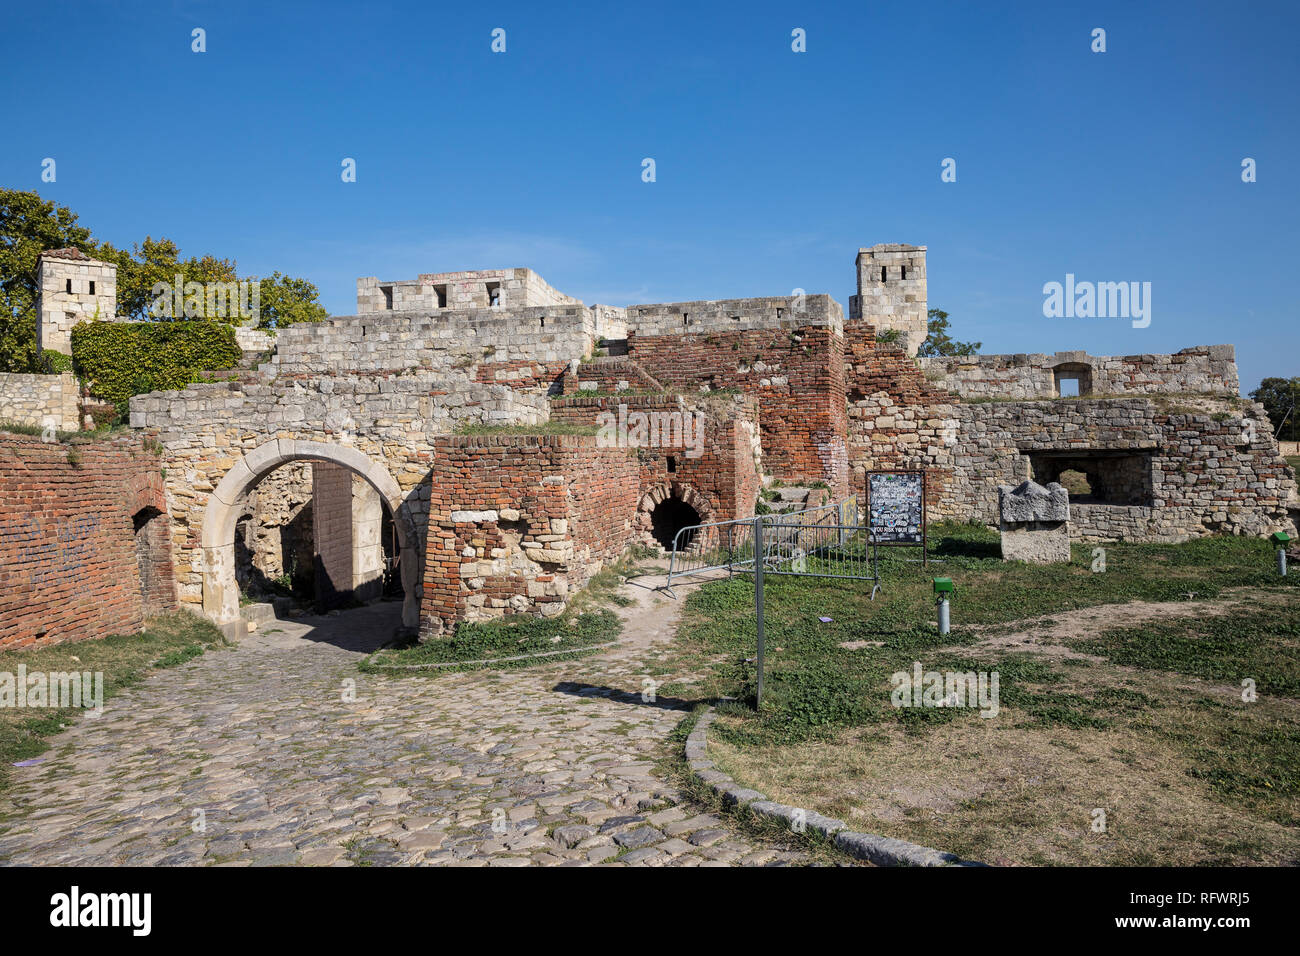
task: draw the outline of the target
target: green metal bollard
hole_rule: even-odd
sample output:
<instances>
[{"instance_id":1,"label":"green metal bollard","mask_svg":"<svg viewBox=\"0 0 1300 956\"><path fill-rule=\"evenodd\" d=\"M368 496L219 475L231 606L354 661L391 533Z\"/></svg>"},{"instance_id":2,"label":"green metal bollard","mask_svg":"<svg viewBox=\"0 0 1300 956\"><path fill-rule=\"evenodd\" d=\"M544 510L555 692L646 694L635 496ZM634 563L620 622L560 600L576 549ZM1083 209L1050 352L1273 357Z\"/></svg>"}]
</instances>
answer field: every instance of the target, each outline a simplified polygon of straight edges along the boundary
<instances>
[{"instance_id":1,"label":"green metal bollard","mask_svg":"<svg viewBox=\"0 0 1300 956\"><path fill-rule=\"evenodd\" d=\"M937 602L938 618L939 634L948 634L950 626L950 596L956 592L951 578L941 577L934 579L933 584Z\"/></svg>"},{"instance_id":2,"label":"green metal bollard","mask_svg":"<svg viewBox=\"0 0 1300 956\"><path fill-rule=\"evenodd\" d=\"M1285 577L1287 574L1287 561L1286 546L1291 539L1289 535L1284 532L1279 531L1270 536L1270 540L1278 545L1277 560L1279 575Z\"/></svg>"}]
</instances>

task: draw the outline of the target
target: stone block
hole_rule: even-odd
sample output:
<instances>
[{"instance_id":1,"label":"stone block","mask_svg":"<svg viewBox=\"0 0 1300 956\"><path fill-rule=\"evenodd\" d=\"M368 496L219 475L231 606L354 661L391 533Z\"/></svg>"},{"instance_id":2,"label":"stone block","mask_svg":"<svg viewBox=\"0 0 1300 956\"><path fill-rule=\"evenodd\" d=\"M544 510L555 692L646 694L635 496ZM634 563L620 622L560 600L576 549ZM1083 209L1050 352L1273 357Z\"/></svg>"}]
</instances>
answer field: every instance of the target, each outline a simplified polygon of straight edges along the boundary
<instances>
[{"instance_id":1,"label":"stone block","mask_svg":"<svg viewBox=\"0 0 1300 956\"><path fill-rule=\"evenodd\" d=\"M1001 521L1005 524L1032 522L1069 522L1069 495L1065 488L1054 481L1045 487L1028 480L1015 487L1001 485L998 489Z\"/></svg>"}]
</instances>

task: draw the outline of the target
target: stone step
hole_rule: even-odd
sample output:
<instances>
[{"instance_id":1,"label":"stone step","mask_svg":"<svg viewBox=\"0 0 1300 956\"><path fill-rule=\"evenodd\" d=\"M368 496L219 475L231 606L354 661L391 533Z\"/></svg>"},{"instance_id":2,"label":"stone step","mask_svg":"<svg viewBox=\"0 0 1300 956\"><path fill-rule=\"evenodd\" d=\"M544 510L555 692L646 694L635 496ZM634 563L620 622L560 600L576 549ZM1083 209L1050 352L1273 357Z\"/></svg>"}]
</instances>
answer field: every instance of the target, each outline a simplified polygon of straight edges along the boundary
<instances>
[{"instance_id":1,"label":"stone step","mask_svg":"<svg viewBox=\"0 0 1300 956\"><path fill-rule=\"evenodd\" d=\"M276 620L276 612L275 605L271 603L253 603L244 605L240 609L240 616L245 623L258 627Z\"/></svg>"}]
</instances>

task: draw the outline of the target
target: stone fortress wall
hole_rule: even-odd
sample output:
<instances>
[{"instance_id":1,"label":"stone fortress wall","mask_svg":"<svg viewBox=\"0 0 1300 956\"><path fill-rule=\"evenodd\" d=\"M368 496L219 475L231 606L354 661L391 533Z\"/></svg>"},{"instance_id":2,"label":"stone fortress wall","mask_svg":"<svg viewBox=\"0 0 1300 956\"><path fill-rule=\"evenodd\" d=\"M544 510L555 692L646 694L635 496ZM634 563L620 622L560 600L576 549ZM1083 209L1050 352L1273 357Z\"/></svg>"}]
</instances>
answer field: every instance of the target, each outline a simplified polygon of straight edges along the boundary
<instances>
[{"instance_id":1,"label":"stone fortress wall","mask_svg":"<svg viewBox=\"0 0 1300 956\"><path fill-rule=\"evenodd\" d=\"M67 372L55 375L12 373L0 373L0 421L14 422L40 428L51 428L57 431L75 431L80 429L80 390L72 373Z\"/></svg>"},{"instance_id":2,"label":"stone fortress wall","mask_svg":"<svg viewBox=\"0 0 1300 956\"><path fill-rule=\"evenodd\" d=\"M1189 393L1234 396L1240 392L1234 350L1231 345L1186 348L1172 355L1142 355L1098 357L1079 351L1045 354L985 355L954 357L926 357L918 360L927 377L967 399L1050 399L1062 396L1062 379L1077 381L1076 395L1119 396L1138 394L1172 394Z\"/></svg>"},{"instance_id":3,"label":"stone fortress wall","mask_svg":"<svg viewBox=\"0 0 1300 956\"><path fill-rule=\"evenodd\" d=\"M925 247L894 244L860 250L849 319L826 294L592 308L554 290L527 269L428 274L410 283L358 282L358 314L280 330L267 361L226 381L134 397L129 422L160 456L153 461L166 517L162 545L174 566L175 599L226 625L239 620L235 533L261 480L280 468L307 461L339 494L312 500L337 533L312 543L334 582L365 586L375 578L377 517L389 519L400 541L405 623L427 636L445 633L458 622L512 612L553 613L600 566L634 542L662 541L664 508L705 521L751 516L764 483L823 487L835 499L861 490L868 469L925 469L932 516L997 523L998 486L1077 473L1089 491L1072 501L1072 533L1081 538L1171 541L1209 533L1258 534L1293 529L1295 486L1260 406L1240 398L1231 346L1196 347L1168 356L1095 357L1080 353L916 359L926 316ZM605 416L637 412L700 420L703 453L689 456L689 439L633 448L598 434L548 434L552 425L595 432ZM1078 381L1079 398L1061 398L1065 381Z\"/></svg>"}]
</instances>

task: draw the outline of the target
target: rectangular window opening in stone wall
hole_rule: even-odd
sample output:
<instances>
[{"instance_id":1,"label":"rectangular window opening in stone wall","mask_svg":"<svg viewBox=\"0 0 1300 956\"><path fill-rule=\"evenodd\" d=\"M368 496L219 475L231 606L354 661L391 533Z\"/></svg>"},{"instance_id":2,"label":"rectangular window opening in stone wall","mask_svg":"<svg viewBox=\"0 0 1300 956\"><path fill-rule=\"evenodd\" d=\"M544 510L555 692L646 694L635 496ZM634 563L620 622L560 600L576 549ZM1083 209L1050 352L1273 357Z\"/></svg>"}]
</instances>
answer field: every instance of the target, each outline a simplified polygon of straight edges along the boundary
<instances>
[{"instance_id":1,"label":"rectangular window opening in stone wall","mask_svg":"<svg viewBox=\"0 0 1300 956\"><path fill-rule=\"evenodd\" d=\"M447 286L445 285L435 285L434 290L437 302L437 307L444 310L447 306Z\"/></svg>"},{"instance_id":2,"label":"rectangular window opening in stone wall","mask_svg":"<svg viewBox=\"0 0 1300 956\"><path fill-rule=\"evenodd\" d=\"M381 290L384 296L385 303L383 308L386 310L393 310L394 304L393 286L382 286Z\"/></svg>"},{"instance_id":3,"label":"rectangular window opening in stone wall","mask_svg":"<svg viewBox=\"0 0 1300 956\"><path fill-rule=\"evenodd\" d=\"M1034 481L1042 485L1057 481L1071 490L1071 504L1078 504L1151 507L1153 502L1152 461L1150 453L1141 451L1063 450L1029 454L1030 470Z\"/></svg>"},{"instance_id":4,"label":"rectangular window opening in stone wall","mask_svg":"<svg viewBox=\"0 0 1300 956\"><path fill-rule=\"evenodd\" d=\"M1092 391L1092 372L1090 366L1080 363L1063 363L1053 369L1054 386L1057 397L1080 397L1089 395Z\"/></svg>"}]
</instances>

